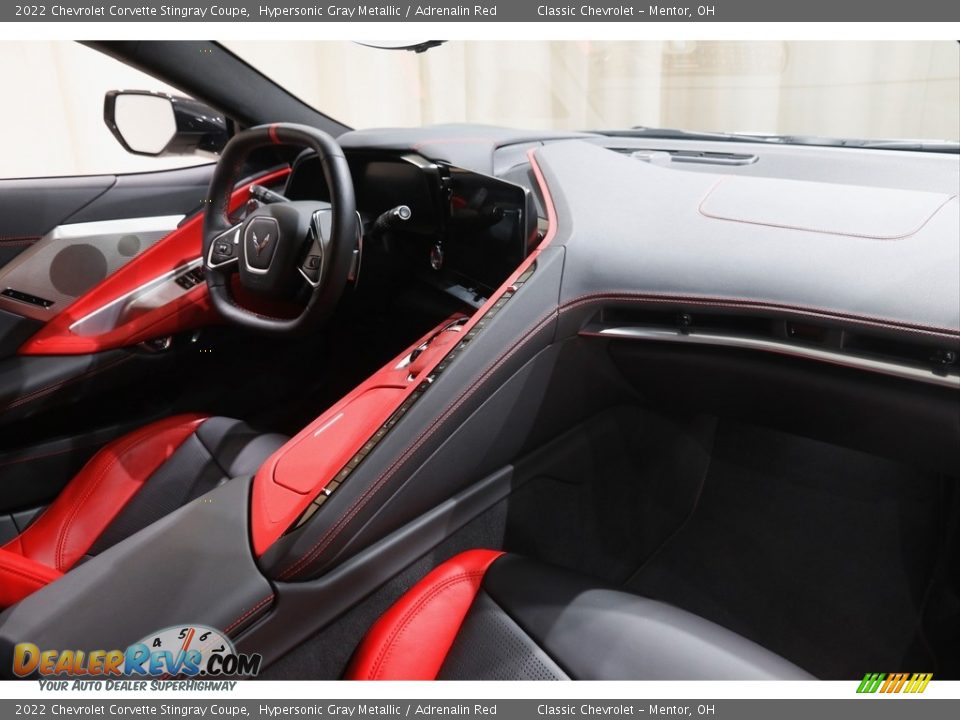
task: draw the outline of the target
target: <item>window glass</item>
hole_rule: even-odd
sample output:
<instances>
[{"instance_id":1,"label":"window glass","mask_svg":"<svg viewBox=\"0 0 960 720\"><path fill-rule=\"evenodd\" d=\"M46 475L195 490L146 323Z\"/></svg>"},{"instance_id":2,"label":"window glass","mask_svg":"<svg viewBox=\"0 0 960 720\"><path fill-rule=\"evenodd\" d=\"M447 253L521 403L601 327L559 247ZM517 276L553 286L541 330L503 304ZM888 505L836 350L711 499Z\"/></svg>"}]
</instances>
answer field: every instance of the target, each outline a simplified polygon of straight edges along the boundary
<instances>
[{"instance_id":1,"label":"window glass","mask_svg":"<svg viewBox=\"0 0 960 720\"><path fill-rule=\"evenodd\" d=\"M40 177L141 172L208 163L212 160L203 156L151 157L129 154L115 139L103 121L103 102L106 91L117 89L138 89L183 94L141 72L95 50L73 42L5 41L0 44L0 67L7 69L0 84L3 88L4 108L0 115L0 178Z\"/></svg>"},{"instance_id":2,"label":"window glass","mask_svg":"<svg viewBox=\"0 0 960 720\"><path fill-rule=\"evenodd\" d=\"M226 42L229 48L312 106L353 127L412 126L453 121L551 129L623 129L638 125L700 131L761 133L845 138L957 140L960 133L960 46L957 42L763 41L509 41L453 41L420 54L379 49L348 42Z\"/></svg>"}]
</instances>

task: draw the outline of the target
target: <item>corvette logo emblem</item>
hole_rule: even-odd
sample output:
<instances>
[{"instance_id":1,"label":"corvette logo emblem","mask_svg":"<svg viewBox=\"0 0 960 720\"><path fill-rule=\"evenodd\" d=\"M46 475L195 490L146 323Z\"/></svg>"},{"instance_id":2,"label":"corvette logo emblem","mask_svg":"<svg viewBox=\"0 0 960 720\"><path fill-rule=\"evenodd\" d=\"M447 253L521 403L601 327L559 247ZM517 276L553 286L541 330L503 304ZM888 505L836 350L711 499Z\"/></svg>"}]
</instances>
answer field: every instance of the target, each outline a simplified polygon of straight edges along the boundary
<instances>
[{"instance_id":1,"label":"corvette logo emblem","mask_svg":"<svg viewBox=\"0 0 960 720\"><path fill-rule=\"evenodd\" d=\"M251 231L253 244L258 258L268 246L270 242L271 238L270 234L265 235L262 242L258 237L255 231Z\"/></svg>"}]
</instances>

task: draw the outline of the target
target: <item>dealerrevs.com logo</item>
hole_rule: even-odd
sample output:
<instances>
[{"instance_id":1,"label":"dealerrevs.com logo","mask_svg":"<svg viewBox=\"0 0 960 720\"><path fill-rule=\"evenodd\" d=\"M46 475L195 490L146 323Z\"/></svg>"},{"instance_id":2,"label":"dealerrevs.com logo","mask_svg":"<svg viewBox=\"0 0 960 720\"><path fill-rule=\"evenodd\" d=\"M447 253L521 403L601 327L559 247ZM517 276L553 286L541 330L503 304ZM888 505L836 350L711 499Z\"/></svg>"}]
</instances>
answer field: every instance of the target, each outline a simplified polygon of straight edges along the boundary
<instances>
[{"instance_id":1,"label":"dealerrevs.com logo","mask_svg":"<svg viewBox=\"0 0 960 720\"><path fill-rule=\"evenodd\" d=\"M923 693L933 677L932 673L867 673L864 677L857 689L856 693L871 693L892 694L901 693L916 694Z\"/></svg>"},{"instance_id":2,"label":"dealerrevs.com logo","mask_svg":"<svg viewBox=\"0 0 960 720\"><path fill-rule=\"evenodd\" d=\"M170 627L148 636L124 649L97 650L43 649L32 643L19 643L14 648L13 671L18 678L30 676L84 678L175 677L252 677L258 674L262 660L261 654L237 654L231 641L219 631L203 625L185 625Z\"/></svg>"}]
</instances>

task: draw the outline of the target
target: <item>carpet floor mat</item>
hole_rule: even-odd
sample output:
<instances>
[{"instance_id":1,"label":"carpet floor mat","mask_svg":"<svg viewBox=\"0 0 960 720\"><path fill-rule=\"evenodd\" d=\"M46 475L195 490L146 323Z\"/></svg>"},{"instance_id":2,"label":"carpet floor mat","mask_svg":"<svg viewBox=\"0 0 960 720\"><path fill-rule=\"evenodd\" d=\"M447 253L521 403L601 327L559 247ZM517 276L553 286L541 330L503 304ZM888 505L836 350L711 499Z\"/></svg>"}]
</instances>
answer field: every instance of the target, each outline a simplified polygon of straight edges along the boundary
<instances>
[{"instance_id":1,"label":"carpet floor mat","mask_svg":"<svg viewBox=\"0 0 960 720\"><path fill-rule=\"evenodd\" d=\"M936 661L920 628L924 602L943 539L940 479L882 458L791 435L722 420L718 425L709 468L695 509L676 534L626 582L628 588L642 595L669 602L744 635L824 679L860 679L866 672L932 671Z\"/></svg>"},{"instance_id":2,"label":"carpet floor mat","mask_svg":"<svg viewBox=\"0 0 960 720\"><path fill-rule=\"evenodd\" d=\"M925 637L920 621L928 604L936 568L943 567L947 511L945 479L876 456L777 431L703 415L667 415L633 407L611 409L577 426L516 465L517 487L509 500L504 549L584 572L647 597L663 600L728 628L777 653L823 679L858 679L868 672L937 672L934 647L943 647L938 630Z\"/></svg>"}]
</instances>

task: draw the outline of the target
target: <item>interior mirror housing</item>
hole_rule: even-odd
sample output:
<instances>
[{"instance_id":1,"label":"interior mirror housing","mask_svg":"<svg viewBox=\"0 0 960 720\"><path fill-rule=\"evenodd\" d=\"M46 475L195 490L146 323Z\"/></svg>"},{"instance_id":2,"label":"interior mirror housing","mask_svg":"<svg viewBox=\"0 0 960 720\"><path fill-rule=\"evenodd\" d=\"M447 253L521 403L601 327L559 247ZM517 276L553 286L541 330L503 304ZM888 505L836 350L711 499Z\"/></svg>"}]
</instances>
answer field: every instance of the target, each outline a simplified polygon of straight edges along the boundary
<instances>
[{"instance_id":1,"label":"interior mirror housing","mask_svg":"<svg viewBox=\"0 0 960 720\"><path fill-rule=\"evenodd\" d=\"M114 90L106 93L104 101L104 121L118 142L130 153L147 156L188 155L200 152L218 154L229 139L228 121L223 115L193 99L156 92L137 90Z\"/></svg>"},{"instance_id":2,"label":"interior mirror housing","mask_svg":"<svg viewBox=\"0 0 960 720\"><path fill-rule=\"evenodd\" d=\"M387 50L402 50L411 51L419 54L444 44L445 40L396 40L392 41L381 41L371 42L357 41L357 44L373 48Z\"/></svg>"}]
</instances>

